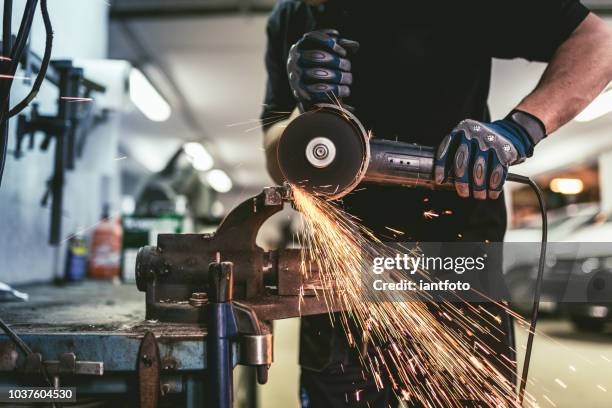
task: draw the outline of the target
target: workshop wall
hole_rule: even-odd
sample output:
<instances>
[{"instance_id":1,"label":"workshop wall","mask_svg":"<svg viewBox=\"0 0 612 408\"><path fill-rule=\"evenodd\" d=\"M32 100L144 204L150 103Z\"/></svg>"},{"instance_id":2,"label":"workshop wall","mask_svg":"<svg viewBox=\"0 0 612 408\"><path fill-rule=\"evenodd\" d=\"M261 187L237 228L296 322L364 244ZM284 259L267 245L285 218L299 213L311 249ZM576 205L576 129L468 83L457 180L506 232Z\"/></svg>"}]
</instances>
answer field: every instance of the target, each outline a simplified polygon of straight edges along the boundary
<instances>
[{"instance_id":1,"label":"workshop wall","mask_svg":"<svg viewBox=\"0 0 612 408\"><path fill-rule=\"evenodd\" d=\"M12 154L15 144L16 119L10 122L9 149L5 171L0 190L0 272L0 280L11 284L52 279L55 273L62 270L66 240L56 249L48 245L50 220L50 202L45 209L40 204L47 187L47 181L52 174L53 158L53 145L47 152L40 152L39 146L42 136L38 135L35 150L25 150L25 156L16 161ZM64 206L62 234L66 239L78 229L85 229L92 226L100 219L102 202L109 202L114 209L118 208L118 174L116 157L118 133L117 121L111 113L110 120L97 127L88 135L83 156L77 160L75 170L67 172L64 193ZM108 3L103 0L62 0L49 2L49 9L55 35L52 59L78 59L105 58L107 49ZM36 100L41 114L56 114L58 90L52 85L45 82ZM32 51L41 56L44 49L44 27L38 10L31 37ZM13 85L12 102L19 100L28 92L29 84L16 80ZM25 1L14 1L13 32L17 31ZM32 75L23 72L19 75Z\"/></svg>"}]
</instances>

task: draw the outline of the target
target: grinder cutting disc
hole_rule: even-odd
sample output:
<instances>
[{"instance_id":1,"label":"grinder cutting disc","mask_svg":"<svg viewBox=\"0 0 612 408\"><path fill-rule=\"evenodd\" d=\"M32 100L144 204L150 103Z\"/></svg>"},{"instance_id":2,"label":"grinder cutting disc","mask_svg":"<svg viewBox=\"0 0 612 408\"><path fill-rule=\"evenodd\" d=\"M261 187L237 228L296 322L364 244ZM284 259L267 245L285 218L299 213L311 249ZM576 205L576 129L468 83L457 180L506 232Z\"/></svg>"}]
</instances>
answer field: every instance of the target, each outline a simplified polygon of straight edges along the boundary
<instances>
[{"instance_id":1,"label":"grinder cutting disc","mask_svg":"<svg viewBox=\"0 0 612 408\"><path fill-rule=\"evenodd\" d=\"M352 190L359 182L363 176L369 159L368 137L358 120L350 113L334 105L326 105L302 114L291 122L284 131L280 139L277 152L280 169L284 177L289 183L300 186L307 191L333 199L340 198Z\"/></svg>"}]
</instances>

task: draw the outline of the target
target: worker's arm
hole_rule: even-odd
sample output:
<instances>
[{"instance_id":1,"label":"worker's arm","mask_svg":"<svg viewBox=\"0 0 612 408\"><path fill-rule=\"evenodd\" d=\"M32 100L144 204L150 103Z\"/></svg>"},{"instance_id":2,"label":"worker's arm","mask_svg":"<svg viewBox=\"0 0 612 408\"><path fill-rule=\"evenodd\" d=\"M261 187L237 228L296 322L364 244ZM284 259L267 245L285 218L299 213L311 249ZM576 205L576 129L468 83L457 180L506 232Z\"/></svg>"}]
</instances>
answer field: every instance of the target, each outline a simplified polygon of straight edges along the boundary
<instances>
[{"instance_id":1,"label":"worker's arm","mask_svg":"<svg viewBox=\"0 0 612 408\"><path fill-rule=\"evenodd\" d=\"M589 14L555 50L537 87L504 119L489 123L467 120L460 123L441 143L436 154L435 175L436 182L441 183L452 177L459 197L481 199L495 199L500 196L508 171L509 166L520 163L533 155L536 144L580 113L604 88L612 79L612 33L605 23L593 14Z\"/></svg>"},{"instance_id":2,"label":"worker's arm","mask_svg":"<svg viewBox=\"0 0 612 408\"><path fill-rule=\"evenodd\" d=\"M612 79L612 31L603 20L591 13L587 17L561 45L555 53L536 88L517 106L518 110L527 112L540 119L544 126L547 134L552 133L571 120L585 108L606 86Z\"/></svg>"}]
</instances>

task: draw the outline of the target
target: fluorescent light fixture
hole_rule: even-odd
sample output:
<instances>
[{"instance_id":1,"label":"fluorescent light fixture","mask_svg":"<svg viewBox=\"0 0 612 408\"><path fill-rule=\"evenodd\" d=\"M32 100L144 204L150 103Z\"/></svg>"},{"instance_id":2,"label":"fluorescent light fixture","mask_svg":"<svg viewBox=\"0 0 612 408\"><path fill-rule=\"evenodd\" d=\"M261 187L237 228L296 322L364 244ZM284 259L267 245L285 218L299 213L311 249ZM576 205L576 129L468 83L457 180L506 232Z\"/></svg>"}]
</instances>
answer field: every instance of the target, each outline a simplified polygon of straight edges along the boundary
<instances>
[{"instance_id":1,"label":"fluorescent light fixture","mask_svg":"<svg viewBox=\"0 0 612 408\"><path fill-rule=\"evenodd\" d=\"M213 159L212 157L201 143L195 142L191 142L183 144L183 150L194 168L199 171L207 171L213 167Z\"/></svg>"},{"instance_id":2,"label":"fluorescent light fixture","mask_svg":"<svg viewBox=\"0 0 612 408\"><path fill-rule=\"evenodd\" d=\"M217 169L213 169L208 172L205 177L206 182L215 190L218 192L223 193L229 192L232 188L233 184L230 178L223 170Z\"/></svg>"},{"instance_id":3,"label":"fluorescent light fixture","mask_svg":"<svg viewBox=\"0 0 612 408\"><path fill-rule=\"evenodd\" d=\"M171 107L153 86L142 72L138 69L132 68L130 73L129 82L129 89L130 99L139 110L148 118L153 121L160 122L166 121L171 116Z\"/></svg>"},{"instance_id":4,"label":"fluorescent light fixture","mask_svg":"<svg viewBox=\"0 0 612 408\"><path fill-rule=\"evenodd\" d=\"M608 113L612 112L612 89L608 89L608 90L601 94L578 115L575 120L579 122L586 122L591 121L600 117Z\"/></svg>"},{"instance_id":5,"label":"fluorescent light fixture","mask_svg":"<svg viewBox=\"0 0 612 408\"><path fill-rule=\"evenodd\" d=\"M550 188L553 192L562 194L567 195L573 195L581 193L583 190L583 183L580 179L568 178L556 178L550 181Z\"/></svg>"}]
</instances>

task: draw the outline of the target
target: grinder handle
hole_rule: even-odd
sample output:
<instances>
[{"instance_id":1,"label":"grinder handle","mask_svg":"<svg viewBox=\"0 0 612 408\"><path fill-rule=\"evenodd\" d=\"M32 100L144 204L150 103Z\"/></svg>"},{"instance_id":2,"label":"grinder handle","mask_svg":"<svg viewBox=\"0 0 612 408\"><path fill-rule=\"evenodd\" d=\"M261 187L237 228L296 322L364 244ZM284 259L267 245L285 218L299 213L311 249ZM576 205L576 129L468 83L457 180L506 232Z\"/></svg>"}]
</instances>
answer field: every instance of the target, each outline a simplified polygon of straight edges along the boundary
<instances>
[{"instance_id":1,"label":"grinder handle","mask_svg":"<svg viewBox=\"0 0 612 408\"><path fill-rule=\"evenodd\" d=\"M442 184L435 183L434 175L435 148L402 142L377 139L370 139L370 160L363 181L379 184L396 185L411 187L427 187L433 189L454 189L452 177ZM529 178L509 172L506 180L516 182L526 183Z\"/></svg>"}]
</instances>

